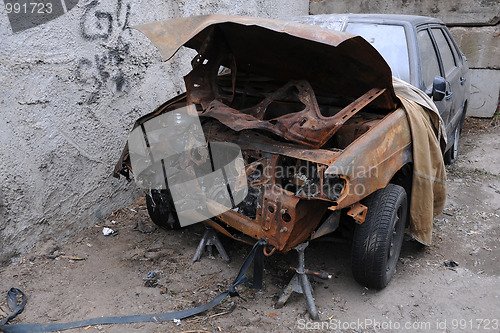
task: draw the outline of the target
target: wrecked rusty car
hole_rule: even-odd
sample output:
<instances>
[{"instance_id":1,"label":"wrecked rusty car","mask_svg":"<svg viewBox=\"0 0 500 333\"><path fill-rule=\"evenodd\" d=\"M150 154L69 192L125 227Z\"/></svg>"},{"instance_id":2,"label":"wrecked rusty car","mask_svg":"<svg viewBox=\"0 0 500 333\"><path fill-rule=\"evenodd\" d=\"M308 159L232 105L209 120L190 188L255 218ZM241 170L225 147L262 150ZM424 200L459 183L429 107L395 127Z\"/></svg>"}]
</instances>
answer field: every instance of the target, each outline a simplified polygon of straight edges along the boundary
<instances>
[{"instance_id":1,"label":"wrecked rusty car","mask_svg":"<svg viewBox=\"0 0 500 333\"><path fill-rule=\"evenodd\" d=\"M148 121L186 106L192 106L199 117L207 144L231 142L241 149L248 189L241 203L202 221L224 235L249 243L262 238L268 243L265 252L287 252L302 243L342 229L353 237L352 268L355 279L368 287L383 288L388 284L395 271L406 225L416 238L426 243L431 240L418 236L422 231L427 235L432 228L432 218L424 223L410 217L410 203L415 182L414 167L414 135L400 96L396 96L390 68L379 53L362 37L293 22L255 18L212 15L177 19L134 27L145 34L158 48L164 60L168 60L183 46L196 50L197 55L192 61L192 69L185 77L186 92L164 103L151 113L139 119L134 128L139 128ZM168 189L150 188L146 194L149 213L155 223L166 228L180 228L178 217ZM127 145L115 168L115 176L134 174ZM438 135L430 133L431 146L440 148ZM425 115L431 132L437 126ZM194 153L186 157L198 161L203 157ZM435 162L441 172L443 163L440 155ZM439 210L439 203L431 205L431 214ZM431 197L443 199L442 193Z\"/></svg>"}]
</instances>

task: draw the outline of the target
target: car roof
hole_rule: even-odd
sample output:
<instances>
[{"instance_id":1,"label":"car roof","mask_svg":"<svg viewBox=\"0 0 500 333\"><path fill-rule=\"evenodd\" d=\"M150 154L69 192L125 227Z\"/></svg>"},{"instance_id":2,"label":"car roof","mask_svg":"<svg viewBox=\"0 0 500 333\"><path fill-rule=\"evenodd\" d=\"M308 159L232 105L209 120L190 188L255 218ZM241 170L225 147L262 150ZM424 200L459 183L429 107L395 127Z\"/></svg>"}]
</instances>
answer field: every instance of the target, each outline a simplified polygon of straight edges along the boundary
<instances>
[{"instance_id":1,"label":"car roof","mask_svg":"<svg viewBox=\"0 0 500 333\"><path fill-rule=\"evenodd\" d=\"M315 20L330 21L330 20L335 21L346 19L352 22L355 21L371 22L376 23L382 23L390 21L392 23L410 24L414 26L418 26L422 24L428 24L432 23L437 24L445 24L440 20L435 18L423 16L413 15L391 14L321 14L317 15L312 15L297 17L291 20L296 20L300 22L312 24Z\"/></svg>"}]
</instances>

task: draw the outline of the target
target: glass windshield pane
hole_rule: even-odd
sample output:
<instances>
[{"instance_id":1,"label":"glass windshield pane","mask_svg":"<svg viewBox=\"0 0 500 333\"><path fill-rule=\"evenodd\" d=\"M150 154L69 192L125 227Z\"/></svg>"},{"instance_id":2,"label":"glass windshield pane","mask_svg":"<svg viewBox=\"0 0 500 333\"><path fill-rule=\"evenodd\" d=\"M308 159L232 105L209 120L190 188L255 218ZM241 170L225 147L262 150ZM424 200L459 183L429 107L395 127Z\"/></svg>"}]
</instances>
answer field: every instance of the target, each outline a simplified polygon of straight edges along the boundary
<instances>
[{"instance_id":1,"label":"glass windshield pane","mask_svg":"<svg viewBox=\"0 0 500 333\"><path fill-rule=\"evenodd\" d=\"M410 82L409 66L409 59L407 43L404 27L396 25L375 24L369 23L350 23L347 25L346 32L362 36L366 40L371 43L374 48L382 55L392 70L392 75L401 79L407 82Z\"/></svg>"}]
</instances>

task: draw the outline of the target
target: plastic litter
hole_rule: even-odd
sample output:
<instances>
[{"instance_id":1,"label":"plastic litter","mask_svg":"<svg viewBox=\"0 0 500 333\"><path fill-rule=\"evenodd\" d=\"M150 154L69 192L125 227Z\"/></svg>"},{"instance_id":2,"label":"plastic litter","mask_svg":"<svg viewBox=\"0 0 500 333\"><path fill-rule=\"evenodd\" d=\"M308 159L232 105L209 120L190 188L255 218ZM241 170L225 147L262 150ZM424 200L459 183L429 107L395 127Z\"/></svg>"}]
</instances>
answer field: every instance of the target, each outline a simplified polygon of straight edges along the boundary
<instances>
[{"instance_id":1,"label":"plastic litter","mask_svg":"<svg viewBox=\"0 0 500 333\"><path fill-rule=\"evenodd\" d=\"M110 228L106 227L104 227L102 231L104 236L108 236L113 234L114 232L114 230Z\"/></svg>"}]
</instances>

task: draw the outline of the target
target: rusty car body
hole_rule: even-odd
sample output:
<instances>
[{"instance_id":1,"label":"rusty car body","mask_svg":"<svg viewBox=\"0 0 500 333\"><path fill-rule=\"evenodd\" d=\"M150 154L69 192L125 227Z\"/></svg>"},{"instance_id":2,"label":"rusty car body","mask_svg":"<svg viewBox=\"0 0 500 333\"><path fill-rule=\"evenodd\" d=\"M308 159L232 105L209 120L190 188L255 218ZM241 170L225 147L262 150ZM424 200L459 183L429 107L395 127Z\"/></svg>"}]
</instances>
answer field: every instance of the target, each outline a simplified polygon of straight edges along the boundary
<instances>
[{"instance_id":1,"label":"rusty car body","mask_svg":"<svg viewBox=\"0 0 500 333\"><path fill-rule=\"evenodd\" d=\"M171 58L182 45L197 51L191 70L185 77L186 92L170 100L136 122L136 127L148 120L187 104L196 106L207 142L230 142L241 146L249 188L247 197L238 206L203 222L228 236L245 241L265 239L270 249L285 252L310 239L317 238L335 230L341 220L353 227L366 221L367 208L362 199L391 184L396 184L409 192L411 182L412 140L406 115L394 91L390 69L380 54L361 37L293 22L257 18L212 15L157 22L136 27L158 47L164 60ZM175 211L168 201L168 191L152 189L148 194L150 214L156 224L175 227ZM129 178L132 167L126 146L115 168L115 176L123 175ZM403 214L401 223L406 224L407 218Z\"/></svg>"}]
</instances>

